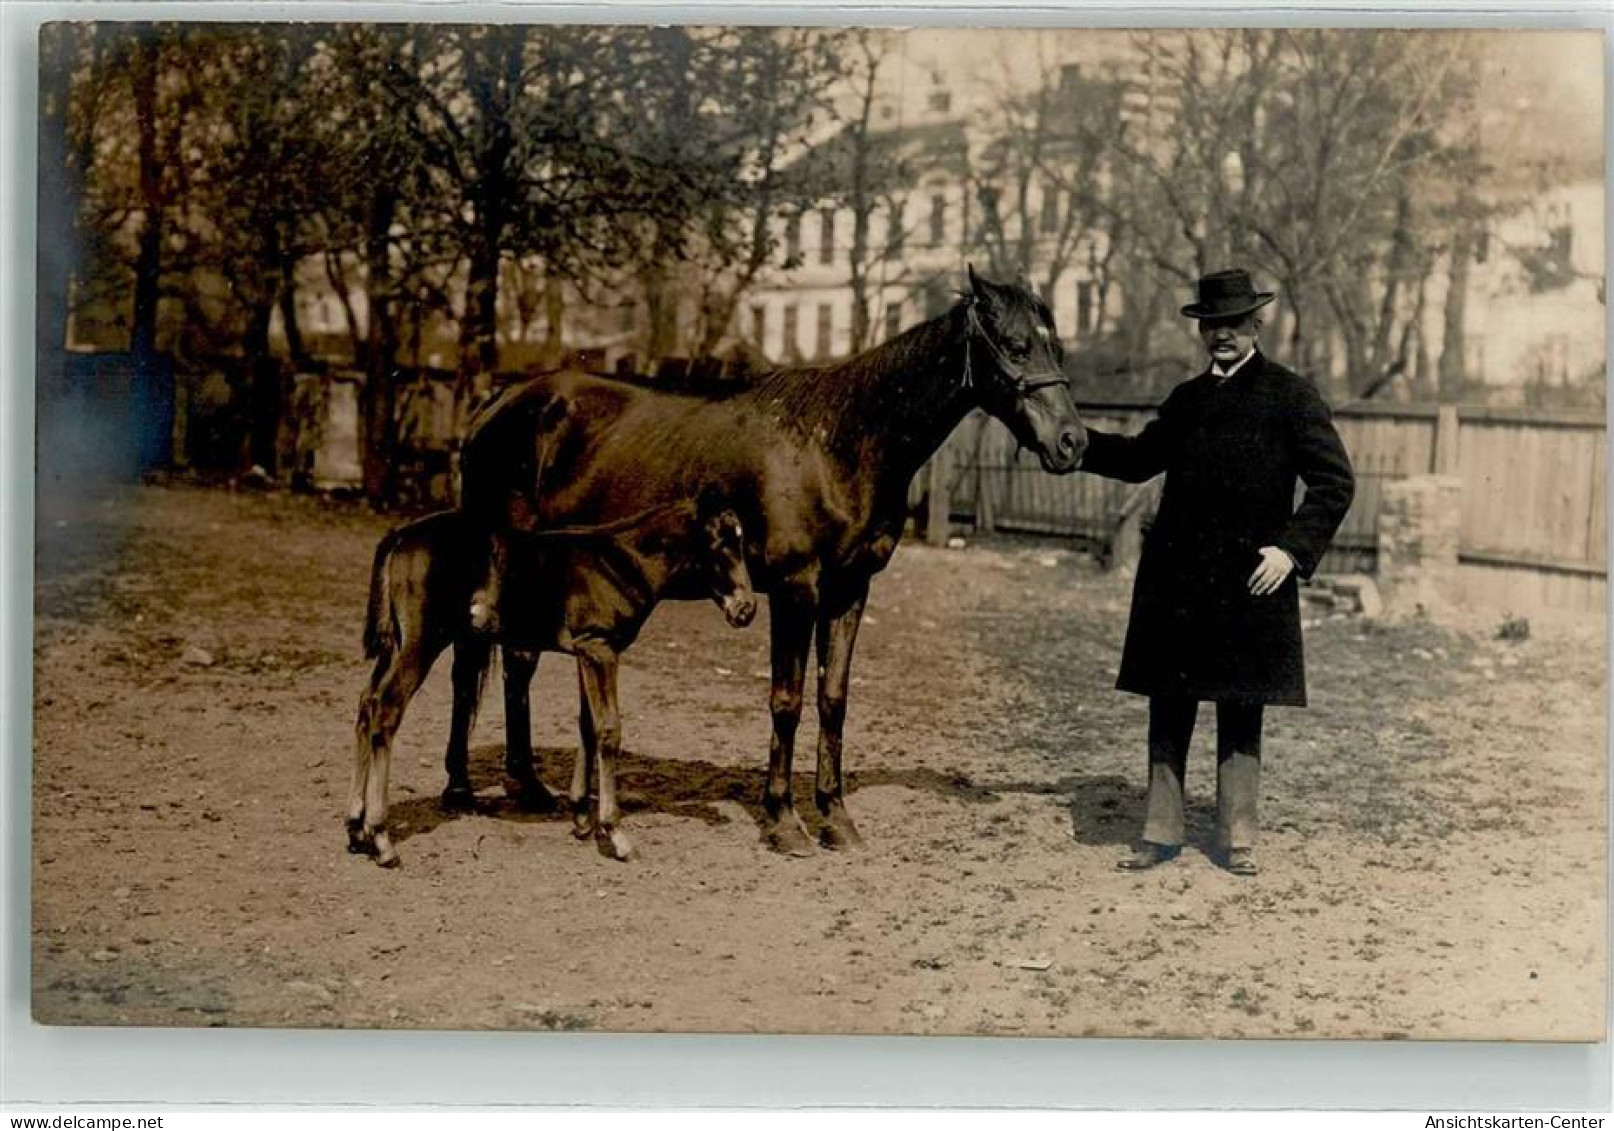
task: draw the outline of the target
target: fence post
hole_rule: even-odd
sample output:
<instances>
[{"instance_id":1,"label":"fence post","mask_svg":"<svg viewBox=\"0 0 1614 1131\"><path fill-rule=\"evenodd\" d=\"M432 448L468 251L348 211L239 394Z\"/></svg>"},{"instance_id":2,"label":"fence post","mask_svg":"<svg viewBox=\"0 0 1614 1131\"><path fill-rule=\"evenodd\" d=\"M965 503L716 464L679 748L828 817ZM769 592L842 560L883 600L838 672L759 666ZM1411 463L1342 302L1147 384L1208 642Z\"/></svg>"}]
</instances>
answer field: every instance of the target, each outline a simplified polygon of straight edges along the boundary
<instances>
[{"instance_id":1,"label":"fence post","mask_svg":"<svg viewBox=\"0 0 1614 1131\"><path fill-rule=\"evenodd\" d=\"M944 546L949 538L950 504L949 491L951 464L950 442L945 442L934 452L929 462L926 501L925 542L932 546Z\"/></svg>"},{"instance_id":2,"label":"fence post","mask_svg":"<svg viewBox=\"0 0 1614 1131\"><path fill-rule=\"evenodd\" d=\"M976 431L973 453L975 482L973 528L977 533L990 534L995 530L995 509L991 491L992 486L987 470L986 447L991 431L989 423L983 421Z\"/></svg>"},{"instance_id":3,"label":"fence post","mask_svg":"<svg viewBox=\"0 0 1614 1131\"><path fill-rule=\"evenodd\" d=\"M1431 473L1439 475L1456 475L1458 470L1459 419L1457 406L1453 404L1441 404L1438 408L1433 446Z\"/></svg>"}]
</instances>

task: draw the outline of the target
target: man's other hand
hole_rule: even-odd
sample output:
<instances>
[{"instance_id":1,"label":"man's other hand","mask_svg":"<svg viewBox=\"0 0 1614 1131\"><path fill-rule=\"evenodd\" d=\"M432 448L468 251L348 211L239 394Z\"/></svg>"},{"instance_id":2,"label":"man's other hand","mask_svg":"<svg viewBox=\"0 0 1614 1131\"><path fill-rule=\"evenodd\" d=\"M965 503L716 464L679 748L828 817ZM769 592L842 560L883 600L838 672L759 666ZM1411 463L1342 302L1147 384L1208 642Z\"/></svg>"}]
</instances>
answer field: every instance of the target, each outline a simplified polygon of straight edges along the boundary
<instances>
[{"instance_id":1,"label":"man's other hand","mask_svg":"<svg viewBox=\"0 0 1614 1131\"><path fill-rule=\"evenodd\" d=\"M1275 546L1264 546L1259 551L1262 560L1248 581L1249 592L1255 596L1266 596L1276 591L1295 569L1295 562L1287 552Z\"/></svg>"}]
</instances>

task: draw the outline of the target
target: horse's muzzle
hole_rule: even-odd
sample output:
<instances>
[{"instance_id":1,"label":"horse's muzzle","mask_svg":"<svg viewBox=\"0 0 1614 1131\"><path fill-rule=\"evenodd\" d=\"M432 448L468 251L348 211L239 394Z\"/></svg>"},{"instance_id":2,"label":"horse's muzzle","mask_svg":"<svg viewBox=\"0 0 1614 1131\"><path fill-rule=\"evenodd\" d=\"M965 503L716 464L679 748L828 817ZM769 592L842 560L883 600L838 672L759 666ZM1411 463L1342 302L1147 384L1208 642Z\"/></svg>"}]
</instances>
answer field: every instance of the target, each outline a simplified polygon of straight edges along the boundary
<instances>
[{"instance_id":1,"label":"horse's muzzle","mask_svg":"<svg viewBox=\"0 0 1614 1131\"><path fill-rule=\"evenodd\" d=\"M1078 426L1074 428L1061 428L1055 442L1041 457L1046 471L1059 474L1067 473L1076 469L1079 464L1087 446L1088 440L1085 429Z\"/></svg>"},{"instance_id":2,"label":"horse's muzzle","mask_svg":"<svg viewBox=\"0 0 1614 1131\"><path fill-rule=\"evenodd\" d=\"M757 611L758 603L754 595L736 595L725 598L721 603L721 608L730 626L736 628L744 628L752 622Z\"/></svg>"}]
</instances>

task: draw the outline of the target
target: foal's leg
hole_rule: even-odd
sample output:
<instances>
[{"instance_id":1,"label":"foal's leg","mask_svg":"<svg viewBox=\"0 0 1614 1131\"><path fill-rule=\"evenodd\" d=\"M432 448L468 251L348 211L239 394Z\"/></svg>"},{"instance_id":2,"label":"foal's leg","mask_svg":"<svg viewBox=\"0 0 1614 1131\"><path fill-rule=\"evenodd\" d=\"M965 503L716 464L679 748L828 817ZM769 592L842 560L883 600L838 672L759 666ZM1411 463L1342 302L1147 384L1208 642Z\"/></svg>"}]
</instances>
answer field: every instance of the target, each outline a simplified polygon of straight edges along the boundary
<instances>
[{"instance_id":1,"label":"foal's leg","mask_svg":"<svg viewBox=\"0 0 1614 1131\"><path fill-rule=\"evenodd\" d=\"M770 598L770 622L772 681L770 704L773 725L764 800L764 837L776 851L799 856L811 853L811 842L793 804L792 777L793 748L803 702L806 661L813 627L813 607L810 590L779 591Z\"/></svg>"},{"instance_id":2,"label":"foal's leg","mask_svg":"<svg viewBox=\"0 0 1614 1131\"><path fill-rule=\"evenodd\" d=\"M569 795L574 835L579 839L586 839L594 829L588 790L590 778L597 760L597 734L588 694L584 663L579 657L577 664L580 745L574 763Z\"/></svg>"},{"instance_id":3,"label":"foal's leg","mask_svg":"<svg viewBox=\"0 0 1614 1131\"><path fill-rule=\"evenodd\" d=\"M402 721L404 709L424 680L435 654L420 644L381 657L361 701L357 731L357 761L363 763L362 784L360 767L356 764L354 782L355 796L351 800L347 823L350 852L372 853L383 867L394 867L400 860L386 829L388 784L392 741Z\"/></svg>"},{"instance_id":4,"label":"foal's leg","mask_svg":"<svg viewBox=\"0 0 1614 1131\"><path fill-rule=\"evenodd\" d=\"M862 842L844 802L843 737L851 659L867 598L869 578L860 577L826 590L819 616L817 634L819 735L815 800L824 822L820 839L827 848L858 847Z\"/></svg>"},{"instance_id":5,"label":"foal's leg","mask_svg":"<svg viewBox=\"0 0 1614 1131\"><path fill-rule=\"evenodd\" d=\"M598 792L595 813L596 834L602 834L608 839L613 856L619 860L629 860L634 850L628 836L617 827L620 817L616 792L615 769L623 741L617 695L618 660L614 653L603 652L597 656L580 657L585 694L597 752Z\"/></svg>"},{"instance_id":6,"label":"foal's leg","mask_svg":"<svg viewBox=\"0 0 1614 1131\"><path fill-rule=\"evenodd\" d=\"M455 641L452 674L453 695L450 734L445 757L445 767L448 783L442 796L442 804L448 809L470 809L474 799L468 768L469 741L486 672L491 660L491 644L483 637L465 634Z\"/></svg>"},{"instance_id":7,"label":"foal's leg","mask_svg":"<svg viewBox=\"0 0 1614 1131\"><path fill-rule=\"evenodd\" d=\"M531 738L530 687L538 666L538 654L515 651L505 648L502 653L504 664L504 695L506 722L505 786L507 794L515 798L524 810L536 812L552 812L556 806L555 798L541 781L535 769Z\"/></svg>"},{"instance_id":8,"label":"foal's leg","mask_svg":"<svg viewBox=\"0 0 1614 1131\"><path fill-rule=\"evenodd\" d=\"M360 700L354 749L354 762L345 821L349 852L368 853L373 850L373 843L363 838L365 799L370 768L372 747L371 738L375 717L380 708L380 690L389 676L390 669L396 664L396 655L389 650L378 657Z\"/></svg>"}]
</instances>

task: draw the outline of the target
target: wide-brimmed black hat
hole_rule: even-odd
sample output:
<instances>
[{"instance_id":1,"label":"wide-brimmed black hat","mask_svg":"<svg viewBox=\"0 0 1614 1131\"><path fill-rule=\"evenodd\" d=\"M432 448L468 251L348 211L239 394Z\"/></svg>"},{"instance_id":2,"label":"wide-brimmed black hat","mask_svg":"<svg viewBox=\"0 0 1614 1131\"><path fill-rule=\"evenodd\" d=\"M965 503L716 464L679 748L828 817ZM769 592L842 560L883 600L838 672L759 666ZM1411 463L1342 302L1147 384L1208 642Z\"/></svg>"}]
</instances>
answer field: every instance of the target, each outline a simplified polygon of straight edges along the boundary
<instances>
[{"instance_id":1,"label":"wide-brimmed black hat","mask_svg":"<svg viewBox=\"0 0 1614 1131\"><path fill-rule=\"evenodd\" d=\"M1228 269L1202 277L1197 284L1198 301L1180 309L1183 315L1199 319L1232 317L1253 312L1275 299L1274 292L1259 292L1255 290L1248 272L1241 269Z\"/></svg>"}]
</instances>

